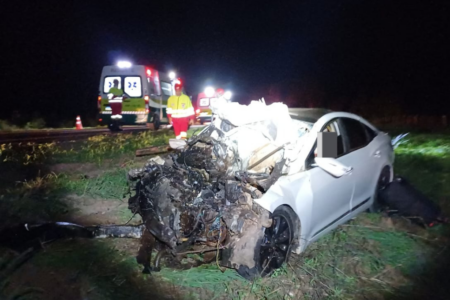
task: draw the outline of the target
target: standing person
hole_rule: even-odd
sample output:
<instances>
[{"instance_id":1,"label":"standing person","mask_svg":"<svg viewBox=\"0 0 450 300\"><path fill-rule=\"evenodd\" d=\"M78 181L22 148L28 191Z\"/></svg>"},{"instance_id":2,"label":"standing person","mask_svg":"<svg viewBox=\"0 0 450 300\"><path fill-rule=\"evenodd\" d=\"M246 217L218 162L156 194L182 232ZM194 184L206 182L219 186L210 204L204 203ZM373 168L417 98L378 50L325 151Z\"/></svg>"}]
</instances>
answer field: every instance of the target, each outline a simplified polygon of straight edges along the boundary
<instances>
[{"instance_id":1,"label":"standing person","mask_svg":"<svg viewBox=\"0 0 450 300\"><path fill-rule=\"evenodd\" d=\"M175 89L176 95L171 96L168 100L167 109L167 115L170 123L173 124L174 131L177 139L187 139L187 134L188 126L193 124L195 116L193 107L190 98L186 95L182 93L182 87L181 83L175 85Z\"/></svg>"},{"instance_id":2,"label":"standing person","mask_svg":"<svg viewBox=\"0 0 450 300\"><path fill-rule=\"evenodd\" d=\"M110 129L114 131L121 131L120 125L120 121L122 118L122 106L123 94L123 90L118 87L120 82L116 79L114 79L113 83L113 87L109 90L108 94L109 104L112 110L111 117L112 124L110 125Z\"/></svg>"}]
</instances>

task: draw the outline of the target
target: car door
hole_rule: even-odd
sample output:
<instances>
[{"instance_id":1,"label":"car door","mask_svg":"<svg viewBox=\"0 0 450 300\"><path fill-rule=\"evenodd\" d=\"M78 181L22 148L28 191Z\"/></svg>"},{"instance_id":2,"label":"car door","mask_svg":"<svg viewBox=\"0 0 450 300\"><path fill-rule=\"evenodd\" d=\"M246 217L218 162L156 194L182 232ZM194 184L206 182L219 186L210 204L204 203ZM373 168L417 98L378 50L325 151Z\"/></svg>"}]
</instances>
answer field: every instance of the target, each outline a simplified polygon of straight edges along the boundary
<instances>
[{"instance_id":1,"label":"car door","mask_svg":"<svg viewBox=\"0 0 450 300\"><path fill-rule=\"evenodd\" d=\"M351 200L354 187L354 175L351 173L347 175L337 178L326 172L322 169L314 165L314 160L317 142L306 161L306 168L308 169L313 198L310 239L315 239L329 231L344 217L349 213ZM336 132L338 137L338 156L336 159L341 163L348 166L349 161L345 154L345 146L339 124L339 120L336 119L326 124L322 131L329 131Z\"/></svg>"},{"instance_id":2,"label":"car door","mask_svg":"<svg viewBox=\"0 0 450 300\"><path fill-rule=\"evenodd\" d=\"M355 182L355 189L351 204L351 208L352 212L356 211L363 205L368 203L374 192L373 185L375 173L377 173L379 169L378 165L379 161L376 147L378 143L371 143L375 135L368 132L364 125L358 120L350 118L341 118L341 122L344 140L348 148L348 152L346 155L348 158L348 164L353 167Z\"/></svg>"}]
</instances>

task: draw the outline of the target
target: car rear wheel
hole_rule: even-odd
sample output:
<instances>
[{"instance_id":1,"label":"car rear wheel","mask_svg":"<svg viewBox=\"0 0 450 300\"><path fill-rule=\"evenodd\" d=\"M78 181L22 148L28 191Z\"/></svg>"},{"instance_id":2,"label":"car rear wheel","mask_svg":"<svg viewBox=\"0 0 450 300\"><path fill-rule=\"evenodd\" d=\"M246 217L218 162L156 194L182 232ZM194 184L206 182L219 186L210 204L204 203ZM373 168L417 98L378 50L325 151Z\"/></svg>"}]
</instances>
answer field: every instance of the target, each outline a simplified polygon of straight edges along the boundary
<instances>
[{"instance_id":1,"label":"car rear wheel","mask_svg":"<svg viewBox=\"0 0 450 300\"><path fill-rule=\"evenodd\" d=\"M269 276L277 269L281 267L283 263L287 262L290 256L293 242L297 236L298 226L298 218L291 208L286 206L282 206L277 208L272 215L273 222L271 227L265 229L264 235L255 248L255 267L251 268L244 266L240 266L238 273L245 278L251 280L259 276L264 277Z\"/></svg>"},{"instance_id":2,"label":"car rear wheel","mask_svg":"<svg viewBox=\"0 0 450 300\"><path fill-rule=\"evenodd\" d=\"M392 180L391 175L391 169L389 166L385 166L382 170L378 179L376 189L373 196L374 200L372 204L369 208L368 211L372 213L378 213L382 209L383 205L380 200L379 196L378 196L380 191L386 187Z\"/></svg>"}]
</instances>

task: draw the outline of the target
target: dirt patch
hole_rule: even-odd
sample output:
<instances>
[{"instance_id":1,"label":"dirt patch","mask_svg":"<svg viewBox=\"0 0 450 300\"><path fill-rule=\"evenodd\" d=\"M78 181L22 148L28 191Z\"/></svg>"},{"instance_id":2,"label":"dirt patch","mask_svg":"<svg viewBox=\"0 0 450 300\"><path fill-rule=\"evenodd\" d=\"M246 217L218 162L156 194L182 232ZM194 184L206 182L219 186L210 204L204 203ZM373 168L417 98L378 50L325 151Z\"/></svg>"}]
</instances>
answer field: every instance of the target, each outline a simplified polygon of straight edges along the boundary
<instances>
[{"instance_id":1,"label":"dirt patch","mask_svg":"<svg viewBox=\"0 0 450 300\"><path fill-rule=\"evenodd\" d=\"M39 267L31 263L24 265L24 266L10 278L11 285L5 290L5 294L10 295L21 292L25 289L32 289L31 294L43 299L64 299L71 300L86 299L86 297L95 296L95 290L91 290L89 283L86 277L75 270L70 270L58 269L57 271L53 269L45 267Z\"/></svg>"},{"instance_id":2,"label":"dirt patch","mask_svg":"<svg viewBox=\"0 0 450 300\"><path fill-rule=\"evenodd\" d=\"M49 171L58 174L62 173L71 174L81 174L85 175L89 177L95 177L105 172L105 170L104 169L100 169L98 164L92 163L59 163L61 164L57 164L49 166Z\"/></svg>"},{"instance_id":3,"label":"dirt patch","mask_svg":"<svg viewBox=\"0 0 450 300\"><path fill-rule=\"evenodd\" d=\"M76 195L69 195L62 200L71 208L72 212L69 217L70 221L76 223L84 225L91 225L118 224L122 224L129 220L132 215L128 208L128 203L112 199L97 199L85 197L81 197ZM139 217L135 217L130 223L131 225L140 223L141 221Z\"/></svg>"},{"instance_id":4,"label":"dirt patch","mask_svg":"<svg viewBox=\"0 0 450 300\"><path fill-rule=\"evenodd\" d=\"M145 278L141 273L139 268L130 255L130 251L136 251L135 241L130 239L120 239L116 240L81 240L61 241L51 245L41 252L37 254L27 263L21 267L10 277L8 287L2 291L4 295L11 296L31 288L30 299L44 299L53 300L66 299L71 300L102 299L181 299L179 291L170 290L159 282L154 281L151 277Z\"/></svg>"},{"instance_id":5,"label":"dirt patch","mask_svg":"<svg viewBox=\"0 0 450 300\"><path fill-rule=\"evenodd\" d=\"M135 257L137 254L138 250L140 246L140 240L138 239L125 238L121 239L122 238L117 238L115 239L111 239L110 241L114 248L122 254L120 255L127 255L130 257Z\"/></svg>"}]
</instances>

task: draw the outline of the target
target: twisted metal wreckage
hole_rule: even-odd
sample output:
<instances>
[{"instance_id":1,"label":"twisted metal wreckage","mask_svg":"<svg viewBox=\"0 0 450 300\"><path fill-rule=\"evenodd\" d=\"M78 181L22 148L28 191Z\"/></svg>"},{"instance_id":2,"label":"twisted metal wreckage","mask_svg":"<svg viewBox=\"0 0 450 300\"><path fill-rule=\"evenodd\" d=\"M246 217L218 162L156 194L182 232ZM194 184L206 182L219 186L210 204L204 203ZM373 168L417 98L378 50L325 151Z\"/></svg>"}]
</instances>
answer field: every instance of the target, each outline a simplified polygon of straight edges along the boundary
<instances>
[{"instance_id":1,"label":"twisted metal wreckage","mask_svg":"<svg viewBox=\"0 0 450 300\"><path fill-rule=\"evenodd\" d=\"M178 258L188 253L200 253L213 252L212 255L205 255L205 261L217 260L223 266L236 269L247 278L259 274L266 275L282 265L295 243L294 230L284 230L289 226L300 226L275 217L256 203L289 167L290 159L298 148L298 128L292 128L287 106L279 103L268 106L261 102L254 102L249 106L242 106L236 103L222 106L212 123L199 134L190 139L175 152L161 158L152 159L142 168L129 171L129 178L135 185L135 195L129 199L129 207L132 212L141 216L145 226L143 241L138 261L145 266L145 271L151 270L149 262L151 244L155 239L160 245L160 253L156 258L155 264L158 269L159 260L164 253Z\"/></svg>"}]
</instances>

